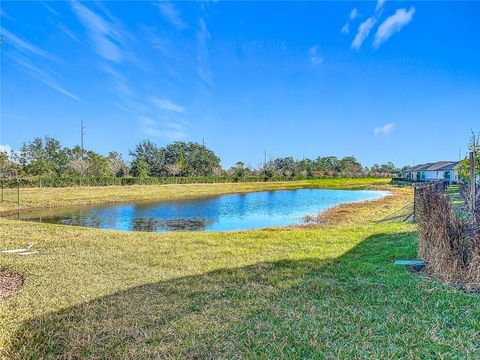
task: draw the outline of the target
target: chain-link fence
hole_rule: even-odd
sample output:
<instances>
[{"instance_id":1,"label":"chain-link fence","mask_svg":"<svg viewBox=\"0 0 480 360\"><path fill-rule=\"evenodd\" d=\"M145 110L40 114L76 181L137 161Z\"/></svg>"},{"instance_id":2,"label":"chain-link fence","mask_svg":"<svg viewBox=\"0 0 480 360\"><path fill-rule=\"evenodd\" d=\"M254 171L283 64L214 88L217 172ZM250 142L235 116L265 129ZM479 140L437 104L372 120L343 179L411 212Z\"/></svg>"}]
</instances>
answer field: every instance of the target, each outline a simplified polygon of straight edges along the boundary
<instances>
[{"instance_id":1,"label":"chain-link fence","mask_svg":"<svg viewBox=\"0 0 480 360\"><path fill-rule=\"evenodd\" d=\"M0 181L0 203L14 203L18 205L20 205L20 195L21 189L19 181L18 183L14 185L10 184L7 185L4 181Z\"/></svg>"}]
</instances>

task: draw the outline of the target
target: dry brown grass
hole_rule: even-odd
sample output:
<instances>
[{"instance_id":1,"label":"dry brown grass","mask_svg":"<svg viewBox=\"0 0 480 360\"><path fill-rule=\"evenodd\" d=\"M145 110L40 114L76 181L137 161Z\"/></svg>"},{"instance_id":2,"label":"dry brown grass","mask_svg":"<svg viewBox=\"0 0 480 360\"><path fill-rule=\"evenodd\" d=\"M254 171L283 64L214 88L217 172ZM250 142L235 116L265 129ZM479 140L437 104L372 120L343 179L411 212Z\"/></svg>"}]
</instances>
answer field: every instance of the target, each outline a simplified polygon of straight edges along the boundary
<instances>
[{"instance_id":1,"label":"dry brown grass","mask_svg":"<svg viewBox=\"0 0 480 360\"><path fill-rule=\"evenodd\" d=\"M480 289L480 233L469 217L462 214L457 214L453 209L450 201L445 194L429 189L424 189L419 195L417 213L419 237L419 255L425 260L427 272L441 281L468 289Z\"/></svg>"},{"instance_id":2,"label":"dry brown grass","mask_svg":"<svg viewBox=\"0 0 480 360\"><path fill-rule=\"evenodd\" d=\"M0 300L5 299L9 297L16 291L23 286L24 280L24 276L16 272L6 269L0 269Z\"/></svg>"},{"instance_id":3,"label":"dry brown grass","mask_svg":"<svg viewBox=\"0 0 480 360\"><path fill-rule=\"evenodd\" d=\"M391 194L385 198L371 201L366 201L355 203L342 204L326 210L317 216L308 218L309 223L305 226L310 228L320 226L340 226L393 221L400 222L406 220L413 210L413 192L411 188L398 188L390 186L385 186L373 185L368 188L372 190L385 190L390 192Z\"/></svg>"}]
</instances>

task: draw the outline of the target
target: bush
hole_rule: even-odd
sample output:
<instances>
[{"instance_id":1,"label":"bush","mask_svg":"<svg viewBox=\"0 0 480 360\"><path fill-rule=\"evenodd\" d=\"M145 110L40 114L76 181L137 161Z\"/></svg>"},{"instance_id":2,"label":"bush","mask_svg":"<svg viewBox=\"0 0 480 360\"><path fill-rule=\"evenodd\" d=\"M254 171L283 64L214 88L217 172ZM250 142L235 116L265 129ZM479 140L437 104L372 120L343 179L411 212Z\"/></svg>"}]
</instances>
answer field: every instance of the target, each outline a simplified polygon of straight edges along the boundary
<instances>
[{"instance_id":1,"label":"bush","mask_svg":"<svg viewBox=\"0 0 480 360\"><path fill-rule=\"evenodd\" d=\"M279 176L275 176L267 179L263 175L239 177L233 176L216 176L168 177L150 177L152 176L138 177L129 176L123 177L77 176L32 176L28 177L4 179L0 180L2 186L7 188L16 187L18 183L22 187L63 187L86 186L104 186L141 185L179 184L200 183L218 183L241 182L287 181L294 180L303 180L307 177L302 177L288 178Z\"/></svg>"},{"instance_id":2,"label":"bush","mask_svg":"<svg viewBox=\"0 0 480 360\"><path fill-rule=\"evenodd\" d=\"M245 182L263 182L286 181L295 181L313 179L323 179L340 178L340 176L329 176L313 177L299 175L290 177L283 176L276 174L268 177L264 173L256 175L248 175L241 177L234 174L217 176L213 175L209 176L203 176L177 177L173 176L165 177L154 177L150 176L142 177L127 176L123 177L93 176L88 175L82 176L65 175L63 176L35 176L15 178L8 178L0 179L0 183L4 187L8 188L17 187L17 183L22 187L64 187L87 186L103 186L146 185L177 184L204 183L222 183ZM345 176L342 178L366 178L363 176Z\"/></svg>"},{"instance_id":3,"label":"bush","mask_svg":"<svg viewBox=\"0 0 480 360\"><path fill-rule=\"evenodd\" d=\"M417 202L417 217L419 233L419 255L425 261L427 271L434 277L444 282L460 286L467 289L480 288L480 230L474 216L465 209L459 212L455 212L448 197L442 192L427 188L418 193Z\"/></svg>"}]
</instances>

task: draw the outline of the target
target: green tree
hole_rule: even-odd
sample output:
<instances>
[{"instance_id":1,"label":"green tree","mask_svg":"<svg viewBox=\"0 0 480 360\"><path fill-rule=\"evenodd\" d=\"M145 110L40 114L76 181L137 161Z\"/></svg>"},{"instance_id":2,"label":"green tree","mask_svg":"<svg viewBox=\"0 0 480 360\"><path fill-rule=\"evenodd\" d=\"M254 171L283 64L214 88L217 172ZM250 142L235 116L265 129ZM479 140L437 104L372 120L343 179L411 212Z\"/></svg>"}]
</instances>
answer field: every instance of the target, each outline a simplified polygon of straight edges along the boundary
<instances>
[{"instance_id":1,"label":"green tree","mask_svg":"<svg viewBox=\"0 0 480 360\"><path fill-rule=\"evenodd\" d=\"M347 157L344 157L344 158L340 160L340 172L344 174L348 174L350 175L355 174L359 174L363 172L363 168L361 164L357 161L355 157L351 156Z\"/></svg>"},{"instance_id":2,"label":"green tree","mask_svg":"<svg viewBox=\"0 0 480 360\"><path fill-rule=\"evenodd\" d=\"M469 146L469 151L476 153L475 162L475 173L480 176L480 144L478 135L472 134ZM470 161L469 156L459 163L456 169L458 172L460 177L464 180L470 180Z\"/></svg>"},{"instance_id":3,"label":"green tree","mask_svg":"<svg viewBox=\"0 0 480 360\"><path fill-rule=\"evenodd\" d=\"M23 143L19 155L19 163L23 165L24 171L29 175L46 175L55 173L55 168L54 164L47 159L43 141L41 138L38 137L33 140L34 141Z\"/></svg>"},{"instance_id":4,"label":"green tree","mask_svg":"<svg viewBox=\"0 0 480 360\"><path fill-rule=\"evenodd\" d=\"M313 172L315 168L315 164L313 160L306 158L304 160L298 161L296 167L297 167L296 172L301 174L304 176L312 177L313 176Z\"/></svg>"},{"instance_id":5,"label":"green tree","mask_svg":"<svg viewBox=\"0 0 480 360\"><path fill-rule=\"evenodd\" d=\"M145 160L141 157L136 157L132 162L130 171L133 176L140 178L146 178L149 174L149 165L146 160Z\"/></svg>"},{"instance_id":6,"label":"green tree","mask_svg":"<svg viewBox=\"0 0 480 360\"><path fill-rule=\"evenodd\" d=\"M67 170L69 162L69 158L67 149L61 146L59 141L51 137L45 136L44 139L37 137L32 141L23 143L20 150L16 156L16 160L26 173L30 175L61 175Z\"/></svg>"},{"instance_id":7,"label":"green tree","mask_svg":"<svg viewBox=\"0 0 480 360\"><path fill-rule=\"evenodd\" d=\"M323 173L332 175L340 171L340 161L334 156L330 156L326 157L317 157L317 158L314 163L315 169L315 170L319 171Z\"/></svg>"},{"instance_id":8,"label":"green tree","mask_svg":"<svg viewBox=\"0 0 480 360\"><path fill-rule=\"evenodd\" d=\"M286 176L290 177L294 175L296 166L296 161L292 158L294 157L285 157L283 158L275 158L272 162L272 164L275 169L279 175Z\"/></svg>"},{"instance_id":9,"label":"green tree","mask_svg":"<svg viewBox=\"0 0 480 360\"><path fill-rule=\"evenodd\" d=\"M214 152L201 144L190 142L175 142L165 147L165 165L170 167L173 165L178 165L181 170L181 175L186 176L206 176L214 174L214 169L220 167L220 159Z\"/></svg>"},{"instance_id":10,"label":"green tree","mask_svg":"<svg viewBox=\"0 0 480 360\"><path fill-rule=\"evenodd\" d=\"M49 137L45 137L44 144L44 150L47 161L53 165L55 169L56 174L59 175L64 174L68 166L69 160L68 148L62 147L59 141L53 138Z\"/></svg>"},{"instance_id":11,"label":"green tree","mask_svg":"<svg viewBox=\"0 0 480 360\"><path fill-rule=\"evenodd\" d=\"M241 179L241 178L245 177L246 173L246 170L244 162L238 161L234 166L230 168L229 173L234 176L235 180Z\"/></svg>"},{"instance_id":12,"label":"green tree","mask_svg":"<svg viewBox=\"0 0 480 360\"><path fill-rule=\"evenodd\" d=\"M149 140L145 140L136 146L135 150L128 152L133 157L132 164L132 168L137 159L141 158L147 164L148 172L148 176L166 176L167 174L165 156L165 149L157 147L154 143Z\"/></svg>"},{"instance_id":13,"label":"green tree","mask_svg":"<svg viewBox=\"0 0 480 360\"><path fill-rule=\"evenodd\" d=\"M85 158L85 160L87 163L87 174L93 176L112 176L114 175L110 166L109 165L109 159L93 151L87 151Z\"/></svg>"}]
</instances>

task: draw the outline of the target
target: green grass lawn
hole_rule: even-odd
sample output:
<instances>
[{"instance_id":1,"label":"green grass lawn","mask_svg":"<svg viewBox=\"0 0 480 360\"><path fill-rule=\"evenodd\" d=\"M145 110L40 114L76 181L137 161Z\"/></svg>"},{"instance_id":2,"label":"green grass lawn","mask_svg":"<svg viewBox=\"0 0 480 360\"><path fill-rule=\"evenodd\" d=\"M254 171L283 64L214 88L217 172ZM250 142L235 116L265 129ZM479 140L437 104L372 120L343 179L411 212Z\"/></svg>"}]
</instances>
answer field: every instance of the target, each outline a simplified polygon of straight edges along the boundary
<instances>
[{"instance_id":1,"label":"green grass lawn","mask_svg":"<svg viewBox=\"0 0 480 360\"><path fill-rule=\"evenodd\" d=\"M405 192L386 199L355 206L356 222L351 212L347 222L322 227L214 233L132 233L0 220L0 248L16 248L33 242L41 254L28 256L0 254L0 266L27 274L24 288L8 299L0 302L0 358L36 359L47 358L365 358L478 358L480 354L480 300L477 295L464 293L419 276L393 264L394 259L411 259L416 257L416 226L398 221L383 222L378 219L395 213L411 200ZM346 211L344 207L337 209L341 215Z\"/></svg>"}]
</instances>

